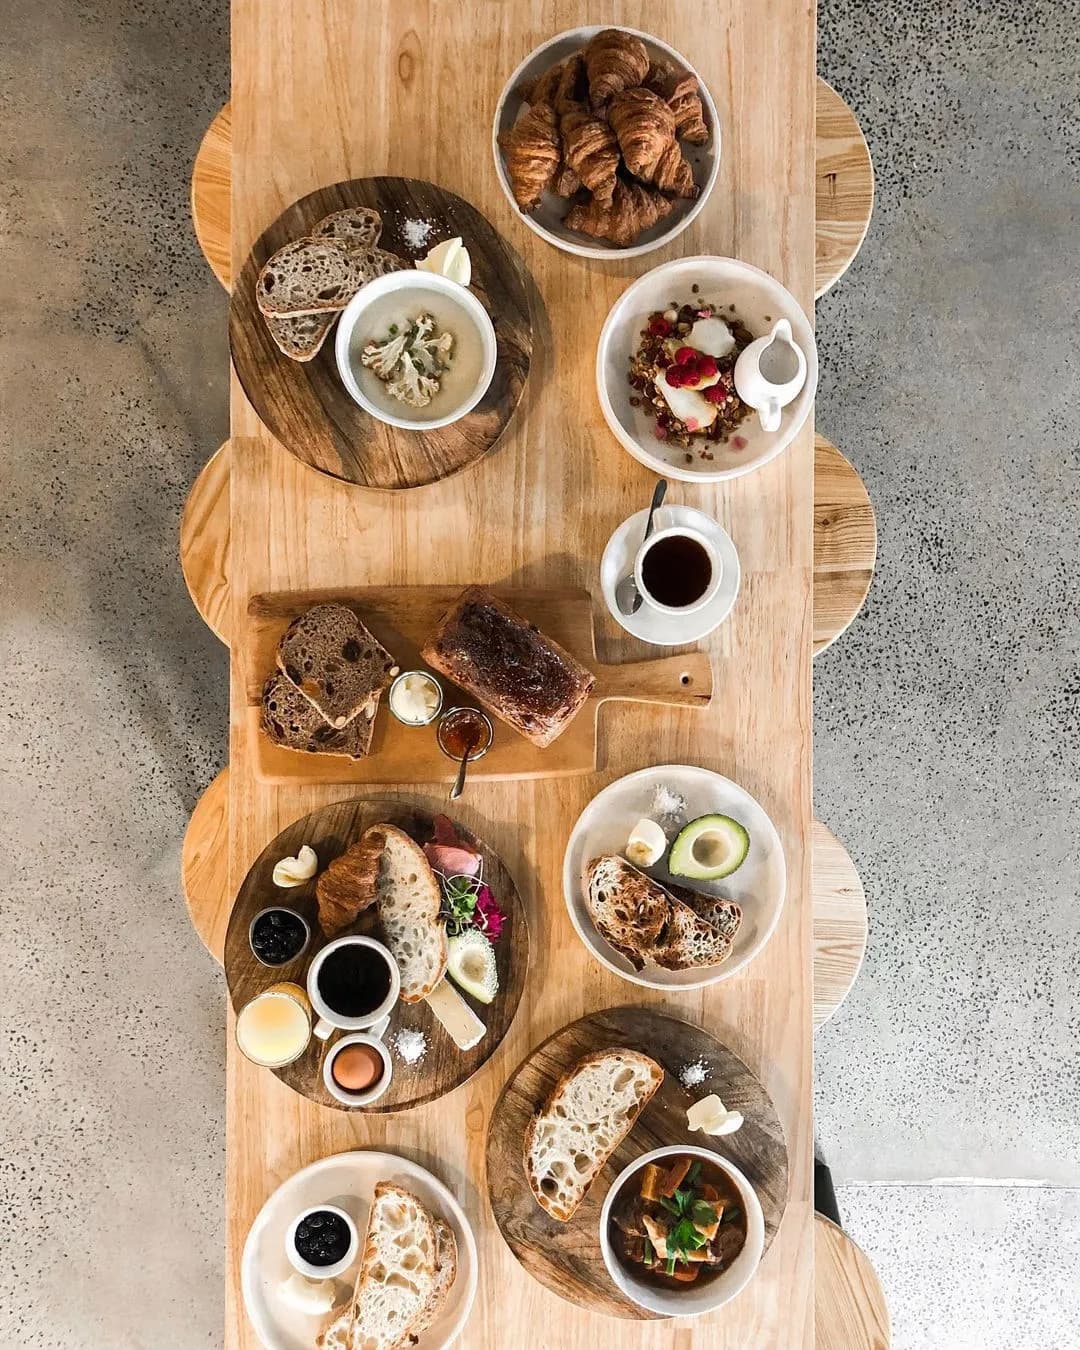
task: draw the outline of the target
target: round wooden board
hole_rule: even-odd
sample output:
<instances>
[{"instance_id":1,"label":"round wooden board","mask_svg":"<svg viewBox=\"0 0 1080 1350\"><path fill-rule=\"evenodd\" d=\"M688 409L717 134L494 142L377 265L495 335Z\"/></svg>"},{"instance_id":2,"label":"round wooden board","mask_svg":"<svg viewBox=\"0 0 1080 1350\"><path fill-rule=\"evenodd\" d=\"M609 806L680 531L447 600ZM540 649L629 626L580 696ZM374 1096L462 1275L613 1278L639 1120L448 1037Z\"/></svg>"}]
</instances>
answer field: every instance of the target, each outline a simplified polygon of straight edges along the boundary
<instances>
[{"instance_id":1,"label":"round wooden board","mask_svg":"<svg viewBox=\"0 0 1080 1350\"><path fill-rule=\"evenodd\" d=\"M534 286L517 254L474 207L453 193L422 180L378 177L348 181L320 189L294 203L260 236L237 279L230 309L230 341L233 363L247 397L271 433L301 461L326 474L370 488L390 490L421 486L453 475L484 456L499 440L521 398L530 366L532 346L529 294ZM315 358L303 364L285 357L274 344L255 300L255 285L261 267L278 248L303 236L325 215L358 204L378 209L384 219L379 247L412 261L440 240L461 235L474 264L472 286L492 317L497 335L498 359L492 385L474 410L453 425L421 432L394 428L372 418L349 397L337 373L332 332ZM409 250L401 229L409 219L431 222L434 229L422 250Z\"/></svg>"},{"instance_id":2,"label":"round wooden board","mask_svg":"<svg viewBox=\"0 0 1080 1350\"><path fill-rule=\"evenodd\" d=\"M824 1024L844 1001L857 979L865 955L868 927L865 893L855 865L841 843L826 826L815 820L812 827L813 1008L814 1029Z\"/></svg>"},{"instance_id":3,"label":"round wooden board","mask_svg":"<svg viewBox=\"0 0 1080 1350\"><path fill-rule=\"evenodd\" d=\"M229 639L230 596L227 571L228 567L230 527L230 465L229 442L225 441L206 463L193 484L184 507L180 530L179 557L186 585L197 612L214 634L228 646Z\"/></svg>"},{"instance_id":4,"label":"round wooden board","mask_svg":"<svg viewBox=\"0 0 1080 1350\"><path fill-rule=\"evenodd\" d=\"M608 1276L599 1245L599 1219L604 1197L620 1171L637 1157L655 1147L684 1144L712 1147L737 1164L755 1187L764 1212L766 1249L777 1231L788 1197L788 1155L782 1125L762 1084L742 1060L703 1029L652 1008L625 1006L595 1013L567 1025L533 1050L512 1074L496 1103L489 1126L486 1149L487 1185L494 1216L507 1244L527 1271L544 1286L573 1303L614 1317L654 1321L657 1317L624 1298ZM564 1224L548 1216L534 1198L522 1166L525 1127L560 1079L586 1053L621 1045L651 1054L665 1069L664 1082L594 1183L571 1220ZM728 1107L742 1111L746 1122L737 1133L716 1141L687 1129L686 1111L692 1101L711 1092L717 1092ZM708 1079L691 1093L682 1086L677 1071L701 1057L709 1065Z\"/></svg>"},{"instance_id":5,"label":"round wooden board","mask_svg":"<svg viewBox=\"0 0 1080 1350\"><path fill-rule=\"evenodd\" d=\"M231 105L227 103L210 123L194 160L191 183L191 211L196 238L211 270L226 290L231 288Z\"/></svg>"},{"instance_id":6,"label":"round wooden board","mask_svg":"<svg viewBox=\"0 0 1080 1350\"><path fill-rule=\"evenodd\" d=\"M380 822L396 825L420 843L432 838L433 810L403 799L358 798L327 805L294 822L267 845L246 876L234 903L225 942L225 971L234 1010L238 1011L262 989L288 979L304 985L309 962L326 941L318 926L315 880L285 891L272 882L273 867L282 857L295 856L304 843L316 851L321 870L355 841L368 826ZM483 856L484 876L508 920L495 947L500 991L490 1006L474 1008L488 1030L473 1050L461 1051L425 1003L398 1003L392 1014L388 1040L403 1028L418 1029L428 1037L427 1054L411 1067L394 1055L394 1076L386 1094L370 1107L353 1109L374 1113L401 1111L436 1100L461 1085L487 1061L508 1031L520 1001L528 967L529 937L525 911L514 881L496 853L459 823L460 835ZM252 952L247 936L251 919L262 909L276 904L295 908L308 922L314 934L307 950L294 962L275 969L260 964ZM322 1076L323 1054L341 1033L335 1033L327 1043L314 1037L305 1053L296 1062L273 1072L291 1088L319 1104L348 1111L326 1091ZM378 931L367 915L348 932Z\"/></svg>"},{"instance_id":7,"label":"round wooden board","mask_svg":"<svg viewBox=\"0 0 1080 1350\"><path fill-rule=\"evenodd\" d=\"M876 522L873 507L862 479L852 464L824 436L815 436L813 613L814 629L814 656L826 648L846 630L863 606L873 578L877 546Z\"/></svg>"},{"instance_id":8,"label":"round wooden board","mask_svg":"<svg viewBox=\"0 0 1080 1350\"><path fill-rule=\"evenodd\" d=\"M876 1272L868 1257L844 1231L822 1215L815 1215L815 1350L888 1350L891 1343L890 1321L887 1303Z\"/></svg>"},{"instance_id":9,"label":"round wooden board","mask_svg":"<svg viewBox=\"0 0 1080 1350\"><path fill-rule=\"evenodd\" d=\"M181 850L181 882L190 919L198 935L210 953L219 963L223 961L226 932L229 920L228 857L229 819L229 771L227 766L217 775L198 800L185 832Z\"/></svg>"},{"instance_id":10,"label":"round wooden board","mask_svg":"<svg viewBox=\"0 0 1080 1350\"><path fill-rule=\"evenodd\" d=\"M818 77L816 87L816 155L815 298L820 297L843 275L859 251L870 223L874 198L874 174L869 149L857 120L848 105L826 81Z\"/></svg>"}]
</instances>

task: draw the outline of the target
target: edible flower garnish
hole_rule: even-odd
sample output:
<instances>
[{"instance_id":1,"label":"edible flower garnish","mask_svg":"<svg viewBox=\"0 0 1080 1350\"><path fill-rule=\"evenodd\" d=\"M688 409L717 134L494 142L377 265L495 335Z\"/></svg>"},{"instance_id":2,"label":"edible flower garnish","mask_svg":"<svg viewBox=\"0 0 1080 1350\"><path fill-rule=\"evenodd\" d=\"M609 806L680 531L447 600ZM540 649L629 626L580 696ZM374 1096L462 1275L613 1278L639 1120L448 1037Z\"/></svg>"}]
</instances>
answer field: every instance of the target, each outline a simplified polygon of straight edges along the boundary
<instances>
[{"instance_id":1,"label":"edible flower garnish","mask_svg":"<svg viewBox=\"0 0 1080 1350\"><path fill-rule=\"evenodd\" d=\"M487 885L482 885L478 890L473 919L474 925L484 933L493 944L499 939L506 917L499 907L493 894Z\"/></svg>"}]
</instances>

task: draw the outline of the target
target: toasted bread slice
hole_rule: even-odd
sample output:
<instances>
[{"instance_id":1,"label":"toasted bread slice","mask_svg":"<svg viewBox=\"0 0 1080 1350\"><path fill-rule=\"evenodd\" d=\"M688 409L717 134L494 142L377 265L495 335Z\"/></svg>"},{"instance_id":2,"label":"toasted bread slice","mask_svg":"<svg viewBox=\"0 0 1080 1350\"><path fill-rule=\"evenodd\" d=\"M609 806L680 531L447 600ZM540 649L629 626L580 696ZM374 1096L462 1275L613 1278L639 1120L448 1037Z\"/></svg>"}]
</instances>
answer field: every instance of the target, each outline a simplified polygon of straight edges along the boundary
<instances>
[{"instance_id":1,"label":"toasted bread slice","mask_svg":"<svg viewBox=\"0 0 1080 1350\"><path fill-rule=\"evenodd\" d=\"M597 930L639 969L643 968L645 951L658 941L670 914L670 898L658 884L620 857L613 855L606 855L591 861L586 870L586 901Z\"/></svg>"},{"instance_id":2,"label":"toasted bread slice","mask_svg":"<svg viewBox=\"0 0 1080 1350\"><path fill-rule=\"evenodd\" d=\"M667 888L673 897L687 905L732 943L739 929L742 918L742 909L735 901L693 890L688 887L672 884Z\"/></svg>"},{"instance_id":3,"label":"toasted bread slice","mask_svg":"<svg viewBox=\"0 0 1080 1350\"><path fill-rule=\"evenodd\" d=\"M672 897L669 920L658 942L651 947L647 954L648 959L662 968L672 970L694 969L718 964L725 960L731 951L732 939L699 916L689 905Z\"/></svg>"},{"instance_id":4,"label":"toasted bread slice","mask_svg":"<svg viewBox=\"0 0 1080 1350\"><path fill-rule=\"evenodd\" d=\"M348 606L332 603L315 606L292 622L279 642L277 653L278 668L313 705L331 726L341 728L363 712L373 716L378 697L399 670L394 659Z\"/></svg>"},{"instance_id":5,"label":"toasted bread slice","mask_svg":"<svg viewBox=\"0 0 1080 1350\"><path fill-rule=\"evenodd\" d=\"M293 316L283 315L263 316L270 334L280 351L289 358L301 362L308 362L317 355L333 325L336 313Z\"/></svg>"},{"instance_id":6,"label":"toasted bread slice","mask_svg":"<svg viewBox=\"0 0 1080 1350\"><path fill-rule=\"evenodd\" d=\"M382 232L382 218L378 211L365 207L351 207L332 213L318 222L311 231L311 238L332 238L351 250L376 246Z\"/></svg>"},{"instance_id":7,"label":"toasted bread slice","mask_svg":"<svg viewBox=\"0 0 1080 1350\"><path fill-rule=\"evenodd\" d=\"M448 945L445 926L440 917L442 898L439 884L421 847L400 829L388 824L375 824L364 832L360 843L374 846L381 851L375 886L380 921L386 941L399 967L402 1000L409 1003L418 1002L433 991L445 973L448 959Z\"/></svg>"},{"instance_id":8,"label":"toasted bread slice","mask_svg":"<svg viewBox=\"0 0 1080 1350\"><path fill-rule=\"evenodd\" d=\"M262 727L271 741L288 749L310 753L327 753L359 759L369 754L373 733L376 705L341 728L332 727L316 708L286 676L276 672L265 683L262 696Z\"/></svg>"},{"instance_id":9,"label":"toasted bread slice","mask_svg":"<svg viewBox=\"0 0 1080 1350\"><path fill-rule=\"evenodd\" d=\"M628 1133L664 1078L663 1068L651 1058L632 1049L614 1048L584 1056L556 1085L548 1100L526 1129L524 1141L524 1169L535 1198L548 1214L563 1223L570 1220L609 1158Z\"/></svg>"}]
</instances>

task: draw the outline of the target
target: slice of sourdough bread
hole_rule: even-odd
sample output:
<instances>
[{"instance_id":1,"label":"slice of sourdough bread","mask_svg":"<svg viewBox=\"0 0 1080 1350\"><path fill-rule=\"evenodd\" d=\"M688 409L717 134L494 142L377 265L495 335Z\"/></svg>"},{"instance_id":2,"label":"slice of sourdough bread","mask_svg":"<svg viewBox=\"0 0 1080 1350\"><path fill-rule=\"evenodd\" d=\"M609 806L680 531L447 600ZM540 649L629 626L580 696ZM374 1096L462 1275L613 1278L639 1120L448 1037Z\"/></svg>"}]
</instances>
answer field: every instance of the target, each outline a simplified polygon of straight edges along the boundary
<instances>
[{"instance_id":1,"label":"slice of sourdough bread","mask_svg":"<svg viewBox=\"0 0 1080 1350\"><path fill-rule=\"evenodd\" d=\"M315 606L293 621L279 642L277 653L277 666L332 727L341 728L361 714L373 716L378 697L399 669L393 659L348 606L333 603Z\"/></svg>"},{"instance_id":2,"label":"slice of sourdough bread","mask_svg":"<svg viewBox=\"0 0 1080 1350\"><path fill-rule=\"evenodd\" d=\"M311 238L333 238L351 249L373 246L378 243L382 229L382 219L378 211L365 207L351 207L332 213L318 222L311 231Z\"/></svg>"},{"instance_id":3,"label":"slice of sourdough bread","mask_svg":"<svg viewBox=\"0 0 1080 1350\"><path fill-rule=\"evenodd\" d=\"M264 316L267 327L273 340L281 352L289 358L299 362L308 362L317 355L333 325L336 314L331 313L293 316L284 315Z\"/></svg>"},{"instance_id":4,"label":"slice of sourdough bread","mask_svg":"<svg viewBox=\"0 0 1080 1350\"><path fill-rule=\"evenodd\" d=\"M364 832L360 842L381 845L382 852L376 882L376 896L380 921L387 944L399 967L402 1001L410 1003L418 1002L432 992L445 973L448 959L448 946L445 925L440 918L441 894L439 884L422 849L403 831L389 824L376 824Z\"/></svg>"},{"instance_id":5,"label":"slice of sourdough bread","mask_svg":"<svg viewBox=\"0 0 1080 1350\"><path fill-rule=\"evenodd\" d=\"M644 965L644 954L659 938L670 915L670 900L665 891L650 878L619 856L605 855L591 861L586 870L586 900L592 918L602 936L622 953L639 971Z\"/></svg>"},{"instance_id":6,"label":"slice of sourdough bread","mask_svg":"<svg viewBox=\"0 0 1080 1350\"><path fill-rule=\"evenodd\" d=\"M334 239L314 239L309 237L290 242L271 256L261 269L256 284L256 301L264 316L333 313L340 311L370 276L370 267L363 255L351 252L343 243Z\"/></svg>"},{"instance_id":7,"label":"slice of sourdough bread","mask_svg":"<svg viewBox=\"0 0 1080 1350\"><path fill-rule=\"evenodd\" d=\"M428 1302L411 1328L410 1334L414 1338L430 1327L443 1310L457 1276L458 1258L456 1239L452 1229L442 1219L433 1218L436 1235L436 1264L434 1284Z\"/></svg>"},{"instance_id":8,"label":"slice of sourdough bread","mask_svg":"<svg viewBox=\"0 0 1080 1350\"><path fill-rule=\"evenodd\" d=\"M663 969L674 970L694 969L720 964L730 953L733 939L712 925L681 900L672 897L669 919L659 941L647 951L648 959Z\"/></svg>"},{"instance_id":9,"label":"slice of sourdough bread","mask_svg":"<svg viewBox=\"0 0 1080 1350\"><path fill-rule=\"evenodd\" d=\"M631 1049L614 1048L584 1056L556 1085L547 1102L526 1128L524 1143L524 1167L534 1196L547 1213L563 1223L570 1220L602 1169L663 1081L664 1071L652 1058Z\"/></svg>"},{"instance_id":10,"label":"slice of sourdough bread","mask_svg":"<svg viewBox=\"0 0 1080 1350\"><path fill-rule=\"evenodd\" d=\"M369 754L373 735L375 704L369 713L354 718L341 729L330 725L310 700L306 698L286 676L276 672L265 683L262 695L262 727L271 741L288 749L310 753L334 754L360 760Z\"/></svg>"}]
</instances>

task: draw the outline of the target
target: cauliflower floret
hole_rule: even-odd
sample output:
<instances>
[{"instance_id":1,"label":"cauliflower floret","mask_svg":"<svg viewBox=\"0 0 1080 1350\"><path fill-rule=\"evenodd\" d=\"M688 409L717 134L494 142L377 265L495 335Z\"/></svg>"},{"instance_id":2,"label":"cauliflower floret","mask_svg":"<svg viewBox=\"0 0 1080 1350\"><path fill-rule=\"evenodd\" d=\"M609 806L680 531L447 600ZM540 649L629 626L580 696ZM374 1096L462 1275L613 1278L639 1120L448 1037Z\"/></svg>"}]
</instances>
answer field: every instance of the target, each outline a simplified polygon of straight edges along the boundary
<instances>
[{"instance_id":1,"label":"cauliflower floret","mask_svg":"<svg viewBox=\"0 0 1080 1350\"><path fill-rule=\"evenodd\" d=\"M424 373L414 360L410 352L404 351L401 356L398 366L398 374L387 386L389 393L403 402L418 408L427 406L438 392L440 386L437 376Z\"/></svg>"},{"instance_id":2,"label":"cauliflower floret","mask_svg":"<svg viewBox=\"0 0 1080 1350\"><path fill-rule=\"evenodd\" d=\"M362 362L387 384L388 394L413 407L426 407L439 391L441 376L448 370L454 341L450 332L436 333L434 319L430 314L422 313L403 332L390 335L382 342L371 341L365 345L361 355Z\"/></svg>"},{"instance_id":3,"label":"cauliflower floret","mask_svg":"<svg viewBox=\"0 0 1080 1350\"><path fill-rule=\"evenodd\" d=\"M409 330L389 338L381 343L371 341L366 344L361 355L362 364L373 370L375 374L385 381L391 379L395 368L400 360L409 336Z\"/></svg>"}]
</instances>

